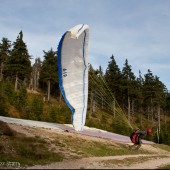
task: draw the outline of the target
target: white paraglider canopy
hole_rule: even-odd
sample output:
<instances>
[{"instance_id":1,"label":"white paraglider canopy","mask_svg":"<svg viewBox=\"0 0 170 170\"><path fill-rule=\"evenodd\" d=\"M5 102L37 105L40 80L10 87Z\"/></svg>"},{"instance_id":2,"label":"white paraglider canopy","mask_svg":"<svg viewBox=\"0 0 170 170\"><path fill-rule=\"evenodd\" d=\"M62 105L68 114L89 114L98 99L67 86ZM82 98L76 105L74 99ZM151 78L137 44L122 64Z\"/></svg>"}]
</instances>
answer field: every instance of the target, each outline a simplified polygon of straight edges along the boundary
<instances>
[{"instance_id":1,"label":"white paraglider canopy","mask_svg":"<svg viewBox=\"0 0 170 170\"><path fill-rule=\"evenodd\" d=\"M87 108L88 90L88 53L89 31L89 26L84 24L79 24L67 31L62 37L59 44L58 51L58 63L59 73L60 89L65 100L67 104L72 111L72 123L75 129L75 130L79 131L83 130L83 127L85 124Z\"/></svg>"}]
</instances>

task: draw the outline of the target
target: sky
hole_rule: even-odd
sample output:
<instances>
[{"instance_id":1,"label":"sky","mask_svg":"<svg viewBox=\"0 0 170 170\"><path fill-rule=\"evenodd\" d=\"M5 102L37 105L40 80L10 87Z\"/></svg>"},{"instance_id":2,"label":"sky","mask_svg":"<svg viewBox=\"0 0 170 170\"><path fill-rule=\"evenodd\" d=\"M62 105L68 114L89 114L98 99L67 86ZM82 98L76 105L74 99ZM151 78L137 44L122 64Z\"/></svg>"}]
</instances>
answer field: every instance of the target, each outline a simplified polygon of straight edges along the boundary
<instances>
[{"instance_id":1,"label":"sky","mask_svg":"<svg viewBox=\"0 0 170 170\"><path fill-rule=\"evenodd\" d=\"M170 73L170 27L170 0L87 0L6 0L0 0L0 39L2 40L3 37L7 38L12 42L16 41L17 36L22 29L23 33L23 39L27 46L28 51L32 58L32 63L34 63L35 58L40 57L42 61L44 55L43 50L48 51L52 48L55 52L57 50L59 42L63 34L68 30L78 24L86 24L90 26L89 53L89 61L95 69L101 66L105 72L111 57L113 53L117 64L122 71L126 58L131 66L133 72L137 77L141 70L143 77L148 71L149 68L153 74L153 75L158 76L168 89L170 91L170 78L168 74Z\"/></svg>"}]
</instances>

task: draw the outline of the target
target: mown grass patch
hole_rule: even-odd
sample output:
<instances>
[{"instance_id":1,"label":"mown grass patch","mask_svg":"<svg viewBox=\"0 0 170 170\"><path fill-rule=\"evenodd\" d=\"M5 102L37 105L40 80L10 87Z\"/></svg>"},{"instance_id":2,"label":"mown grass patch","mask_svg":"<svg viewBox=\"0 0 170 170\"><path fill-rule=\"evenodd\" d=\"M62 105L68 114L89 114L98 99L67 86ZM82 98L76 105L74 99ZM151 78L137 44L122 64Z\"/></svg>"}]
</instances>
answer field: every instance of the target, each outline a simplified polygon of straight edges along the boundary
<instances>
[{"instance_id":1,"label":"mown grass patch","mask_svg":"<svg viewBox=\"0 0 170 170\"><path fill-rule=\"evenodd\" d=\"M120 155L135 154L139 154L143 153L148 154L148 152L144 150L140 149L140 150L134 152L134 151L129 150L129 148L127 145L123 144L106 143L98 141L91 141L81 138L75 137L75 138L68 136L63 136L65 137L59 136L54 140L54 144L58 147L62 147L65 150L70 150L78 155L81 155L85 157L96 156L102 157L103 156L111 156Z\"/></svg>"},{"instance_id":2,"label":"mown grass patch","mask_svg":"<svg viewBox=\"0 0 170 170\"><path fill-rule=\"evenodd\" d=\"M170 152L170 146L169 145L161 144L155 144L151 146L153 146L153 147L162 149L166 151Z\"/></svg>"},{"instance_id":3,"label":"mown grass patch","mask_svg":"<svg viewBox=\"0 0 170 170\"><path fill-rule=\"evenodd\" d=\"M150 157L149 155L147 156L131 157L120 160L119 159L115 159L102 161L102 163L108 167L109 164L111 166L114 165L129 166L133 164L136 164L144 162L155 159L164 158L168 156L154 156Z\"/></svg>"},{"instance_id":4,"label":"mown grass patch","mask_svg":"<svg viewBox=\"0 0 170 170\"><path fill-rule=\"evenodd\" d=\"M158 168L159 169L170 169L170 163L169 165L165 165Z\"/></svg>"}]
</instances>

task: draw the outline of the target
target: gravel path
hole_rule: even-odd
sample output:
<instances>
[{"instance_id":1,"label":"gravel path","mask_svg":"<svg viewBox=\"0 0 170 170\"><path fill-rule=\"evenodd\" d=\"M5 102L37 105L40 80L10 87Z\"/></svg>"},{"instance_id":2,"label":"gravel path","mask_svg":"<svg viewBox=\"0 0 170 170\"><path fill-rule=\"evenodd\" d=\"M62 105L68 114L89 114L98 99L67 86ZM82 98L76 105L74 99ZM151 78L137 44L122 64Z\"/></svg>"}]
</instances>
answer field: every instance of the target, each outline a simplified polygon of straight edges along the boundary
<instances>
[{"instance_id":1,"label":"gravel path","mask_svg":"<svg viewBox=\"0 0 170 170\"><path fill-rule=\"evenodd\" d=\"M49 165L42 166L38 165L31 167L27 168L30 169L155 169L161 166L168 164L170 164L170 154L169 157L165 158L158 157L152 160L149 160L149 157L150 158L154 156L158 156L157 154L149 155L139 154L141 155L134 155L116 156L99 157L95 157L85 158L79 159L75 161L72 160L54 163ZM136 159L138 157L148 157L148 158L148 160L143 162L143 161L129 165L125 165L115 163L119 160L122 160L128 158L134 158ZM107 162L108 160L109 162L109 163Z\"/></svg>"}]
</instances>

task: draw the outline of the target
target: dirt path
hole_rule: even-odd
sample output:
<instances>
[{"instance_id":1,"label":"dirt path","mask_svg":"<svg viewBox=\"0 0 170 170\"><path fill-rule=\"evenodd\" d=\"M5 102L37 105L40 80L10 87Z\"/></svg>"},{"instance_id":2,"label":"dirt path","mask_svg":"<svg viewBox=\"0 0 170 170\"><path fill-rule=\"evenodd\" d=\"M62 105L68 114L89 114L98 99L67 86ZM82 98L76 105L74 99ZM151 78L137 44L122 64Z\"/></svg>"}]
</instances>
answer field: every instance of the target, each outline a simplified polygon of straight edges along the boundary
<instances>
[{"instance_id":1,"label":"dirt path","mask_svg":"<svg viewBox=\"0 0 170 170\"><path fill-rule=\"evenodd\" d=\"M54 163L49 165L42 166L38 165L31 167L28 168L31 169L155 169L159 167L170 163L170 154L169 156L165 158L157 155L158 154L148 155L140 154L142 155L134 155L118 156L96 157L84 158L76 160L72 160ZM130 163L129 164L130 160L134 159L134 158L138 160L140 159L140 164L137 160L137 163ZM147 158L145 159L143 161L143 158Z\"/></svg>"}]
</instances>

